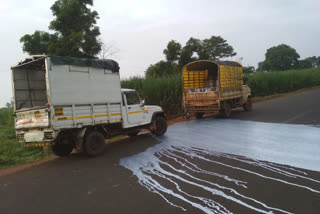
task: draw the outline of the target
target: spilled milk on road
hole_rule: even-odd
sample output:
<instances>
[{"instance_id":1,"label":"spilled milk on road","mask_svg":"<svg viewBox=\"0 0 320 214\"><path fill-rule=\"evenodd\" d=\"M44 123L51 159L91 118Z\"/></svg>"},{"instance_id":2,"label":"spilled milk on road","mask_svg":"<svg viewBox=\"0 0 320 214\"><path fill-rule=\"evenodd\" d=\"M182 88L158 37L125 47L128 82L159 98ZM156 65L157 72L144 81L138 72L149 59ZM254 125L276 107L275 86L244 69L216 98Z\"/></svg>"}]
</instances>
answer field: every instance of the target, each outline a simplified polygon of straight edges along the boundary
<instances>
[{"instance_id":1,"label":"spilled milk on road","mask_svg":"<svg viewBox=\"0 0 320 214\"><path fill-rule=\"evenodd\" d=\"M155 145L143 152L120 160L120 164L133 172L138 179L139 183L150 191L158 195L171 205L185 211L190 206L205 213L233 213L229 207L240 206L247 210L262 213L293 213L292 208L286 207L284 198L298 190L311 197L320 197L320 181L309 176L307 172L298 168L320 171L320 132L320 128L312 126L268 123L233 120L219 120L207 118L207 119L191 121L171 126L166 135L160 138L155 138ZM279 199L272 201L268 195L272 188L284 188L289 192L276 192ZM283 200L283 206L278 204Z\"/></svg>"}]
</instances>

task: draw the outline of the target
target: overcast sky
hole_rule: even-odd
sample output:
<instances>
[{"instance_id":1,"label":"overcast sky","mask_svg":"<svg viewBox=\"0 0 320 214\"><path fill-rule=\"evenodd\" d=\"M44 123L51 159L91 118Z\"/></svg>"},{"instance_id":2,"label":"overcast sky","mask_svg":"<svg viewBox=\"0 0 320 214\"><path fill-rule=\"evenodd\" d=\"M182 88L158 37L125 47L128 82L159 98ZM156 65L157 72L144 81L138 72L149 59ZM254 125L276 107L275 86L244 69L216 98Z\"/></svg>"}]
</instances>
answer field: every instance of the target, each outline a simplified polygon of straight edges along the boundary
<instances>
[{"instance_id":1,"label":"overcast sky","mask_svg":"<svg viewBox=\"0 0 320 214\"><path fill-rule=\"evenodd\" d=\"M120 51L111 58L119 62L121 79L136 75L143 75L147 67L164 58L163 51L169 40L174 39L183 45L191 37L202 39L208 38L213 35L224 37L237 53L233 60L238 60L242 57L242 64L256 66L258 62L264 60L264 55L267 49L275 45L285 43L295 48L302 58L315 55L320 56L320 29L319 25L320 17L320 0L229 0L224 1L218 0L160 0L156 1L144 0L94 0L94 8L99 14L100 18L98 22L101 32L101 39L106 43L111 44ZM37 30L47 31L49 23L53 18L50 8L55 0L0 0L0 57L0 108L12 98L12 91L10 71L10 67L27 55L23 53L19 39L25 34L30 34Z\"/></svg>"}]
</instances>

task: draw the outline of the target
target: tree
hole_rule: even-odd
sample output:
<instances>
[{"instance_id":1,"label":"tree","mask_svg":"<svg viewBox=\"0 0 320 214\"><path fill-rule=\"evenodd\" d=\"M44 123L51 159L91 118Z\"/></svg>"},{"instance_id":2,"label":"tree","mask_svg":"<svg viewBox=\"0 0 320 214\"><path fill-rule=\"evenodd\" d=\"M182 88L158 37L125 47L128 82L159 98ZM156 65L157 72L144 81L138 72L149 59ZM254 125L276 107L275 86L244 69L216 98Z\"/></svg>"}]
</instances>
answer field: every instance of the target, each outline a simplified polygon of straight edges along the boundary
<instances>
[{"instance_id":1,"label":"tree","mask_svg":"<svg viewBox=\"0 0 320 214\"><path fill-rule=\"evenodd\" d=\"M265 60L263 63L262 69L264 70L271 71L281 71L290 69L297 68L298 64L298 60L300 57L299 55L294 48L284 44L280 44L282 45L275 46L268 49L265 55Z\"/></svg>"},{"instance_id":2,"label":"tree","mask_svg":"<svg viewBox=\"0 0 320 214\"><path fill-rule=\"evenodd\" d=\"M110 44L108 44L101 42L101 50L99 54L100 59L107 59L107 58L116 54L119 52L119 49L115 48L114 45Z\"/></svg>"},{"instance_id":3,"label":"tree","mask_svg":"<svg viewBox=\"0 0 320 214\"><path fill-rule=\"evenodd\" d=\"M168 62L162 60L154 64L149 66L145 72L146 77L159 77L169 75L176 73L178 73L179 69L178 70L178 65L174 63Z\"/></svg>"},{"instance_id":4,"label":"tree","mask_svg":"<svg viewBox=\"0 0 320 214\"><path fill-rule=\"evenodd\" d=\"M180 57L178 61L179 65L180 69L181 68L185 65L191 62L199 59L199 54L200 50L202 47L202 41L191 37L186 43L186 45L182 48Z\"/></svg>"},{"instance_id":5,"label":"tree","mask_svg":"<svg viewBox=\"0 0 320 214\"><path fill-rule=\"evenodd\" d=\"M263 66L264 68L264 61L260 62L259 62L257 67L256 72L263 72L264 71Z\"/></svg>"},{"instance_id":6,"label":"tree","mask_svg":"<svg viewBox=\"0 0 320 214\"><path fill-rule=\"evenodd\" d=\"M212 36L211 38L203 40L191 37L186 43L184 47L180 47L182 45L174 40L169 41L166 48L163 52L166 58L166 61L161 61L155 64L149 66L145 72L146 76L159 76L173 74L179 71L182 67L191 62L197 60L217 60L236 55L232 47L228 44L226 40L219 36L218 37Z\"/></svg>"},{"instance_id":7,"label":"tree","mask_svg":"<svg viewBox=\"0 0 320 214\"><path fill-rule=\"evenodd\" d=\"M249 66L247 67L243 67L243 71L246 75L247 74L255 72L255 68L253 66Z\"/></svg>"},{"instance_id":8,"label":"tree","mask_svg":"<svg viewBox=\"0 0 320 214\"><path fill-rule=\"evenodd\" d=\"M220 36L212 36L211 38L202 40L196 39L191 37L187 42L185 46L182 48L181 55L179 59L179 63L180 67L182 67L188 63L197 60L220 60L227 57L231 57L236 55L232 46L228 44L226 40L225 40Z\"/></svg>"},{"instance_id":9,"label":"tree","mask_svg":"<svg viewBox=\"0 0 320 214\"><path fill-rule=\"evenodd\" d=\"M101 44L98 38L100 31L98 26L96 26L96 21L99 17L97 12L92 10L87 6L93 6L93 0L56 0L56 2L52 5L51 10L56 19L50 22L49 29L54 31L54 34L50 34L46 32L37 31L33 34L29 35L29 34L24 35L20 40L23 44L23 51L32 55L35 54L45 54L80 57L87 57L91 58L96 56L101 51Z\"/></svg>"},{"instance_id":10,"label":"tree","mask_svg":"<svg viewBox=\"0 0 320 214\"><path fill-rule=\"evenodd\" d=\"M302 59L304 60L299 60L298 63L297 68L302 69L308 68L312 68L313 66L311 61L307 59Z\"/></svg>"},{"instance_id":11,"label":"tree","mask_svg":"<svg viewBox=\"0 0 320 214\"><path fill-rule=\"evenodd\" d=\"M209 39L207 39L203 40L202 49L200 52L199 57L201 59L218 60L223 58L235 56L237 54L236 53L231 45L228 44L226 40L225 40L220 36L213 36Z\"/></svg>"},{"instance_id":12,"label":"tree","mask_svg":"<svg viewBox=\"0 0 320 214\"><path fill-rule=\"evenodd\" d=\"M315 67L320 66L320 56L317 57L315 56L311 57L309 57L305 59L304 60L308 61L311 65L311 67Z\"/></svg>"},{"instance_id":13,"label":"tree","mask_svg":"<svg viewBox=\"0 0 320 214\"><path fill-rule=\"evenodd\" d=\"M12 108L13 106L13 100L9 101L11 102L8 102L5 104L6 108Z\"/></svg>"},{"instance_id":14,"label":"tree","mask_svg":"<svg viewBox=\"0 0 320 214\"><path fill-rule=\"evenodd\" d=\"M57 34L50 34L46 32L42 31L35 31L32 35L27 34L20 38L20 42L23 43L23 50L24 52L28 52L31 55L42 54L49 53L49 47L55 46L54 45L55 41L57 40L58 36Z\"/></svg>"},{"instance_id":15,"label":"tree","mask_svg":"<svg viewBox=\"0 0 320 214\"><path fill-rule=\"evenodd\" d=\"M170 40L168 44L166 49L163 50L163 52L165 55L168 62L174 62L178 60L180 56L181 52L181 44L175 41L176 40Z\"/></svg>"}]
</instances>

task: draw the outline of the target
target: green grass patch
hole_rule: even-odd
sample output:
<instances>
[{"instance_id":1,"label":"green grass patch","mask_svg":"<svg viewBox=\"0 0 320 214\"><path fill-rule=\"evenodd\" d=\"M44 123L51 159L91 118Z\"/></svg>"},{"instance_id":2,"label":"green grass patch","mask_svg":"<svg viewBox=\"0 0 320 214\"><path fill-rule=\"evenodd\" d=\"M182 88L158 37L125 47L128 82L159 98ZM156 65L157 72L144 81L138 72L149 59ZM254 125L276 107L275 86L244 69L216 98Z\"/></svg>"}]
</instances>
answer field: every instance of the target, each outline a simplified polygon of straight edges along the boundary
<instances>
[{"instance_id":1,"label":"green grass patch","mask_svg":"<svg viewBox=\"0 0 320 214\"><path fill-rule=\"evenodd\" d=\"M50 156L42 151L42 147L24 147L19 143L16 140L15 134L13 114L12 109L2 108L0 111L0 168L5 168L9 166L25 163L41 159Z\"/></svg>"}]
</instances>

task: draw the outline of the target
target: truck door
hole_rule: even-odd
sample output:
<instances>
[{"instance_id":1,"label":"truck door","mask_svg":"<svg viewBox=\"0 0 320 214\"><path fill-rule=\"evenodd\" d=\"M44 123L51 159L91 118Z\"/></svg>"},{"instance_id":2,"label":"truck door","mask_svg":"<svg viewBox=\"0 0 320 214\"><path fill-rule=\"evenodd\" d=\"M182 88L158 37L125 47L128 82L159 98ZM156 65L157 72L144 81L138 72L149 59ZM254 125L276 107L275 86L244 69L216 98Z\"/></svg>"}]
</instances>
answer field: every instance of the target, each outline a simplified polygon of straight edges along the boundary
<instances>
[{"instance_id":1,"label":"truck door","mask_svg":"<svg viewBox=\"0 0 320 214\"><path fill-rule=\"evenodd\" d=\"M140 97L139 96L136 91L126 91L124 94L125 99L126 107L128 122L130 124L138 124L143 122L144 117L143 106L140 105L141 101Z\"/></svg>"}]
</instances>

